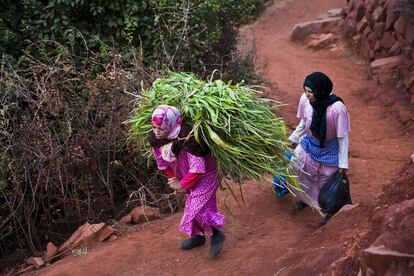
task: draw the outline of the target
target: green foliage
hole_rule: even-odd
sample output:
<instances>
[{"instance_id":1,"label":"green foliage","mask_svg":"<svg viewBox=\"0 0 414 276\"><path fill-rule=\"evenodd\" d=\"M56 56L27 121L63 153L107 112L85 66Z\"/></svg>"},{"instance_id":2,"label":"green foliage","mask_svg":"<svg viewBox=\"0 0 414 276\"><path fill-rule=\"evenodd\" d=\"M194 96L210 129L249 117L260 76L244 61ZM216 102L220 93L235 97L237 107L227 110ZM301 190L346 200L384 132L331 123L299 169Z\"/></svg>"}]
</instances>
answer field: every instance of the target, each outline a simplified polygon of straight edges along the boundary
<instances>
[{"instance_id":1,"label":"green foliage","mask_svg":"<svg viewBox=\"0 0 414 276\"><path fill-rule=\"evenodd\" d=\"M50 0L46 1L34 0L3 0L0 6L0 50L18 57L22 54L23 45L24 41L54 40L75 50L82 44L86 44L94 51L105 51L109 45L114 46L118 49L132 46L141 48L144 64L156 66L163 63L167 64L171 67L182 66L186 68L199 70L217 54L217 46L222 41L228 39L227 30L235 24L249 20L256 14L258 7L262 4L262 0L201 0L197 1L171 0L145 0L141 1L129 0Z\"/></svg>"}]
</instances>

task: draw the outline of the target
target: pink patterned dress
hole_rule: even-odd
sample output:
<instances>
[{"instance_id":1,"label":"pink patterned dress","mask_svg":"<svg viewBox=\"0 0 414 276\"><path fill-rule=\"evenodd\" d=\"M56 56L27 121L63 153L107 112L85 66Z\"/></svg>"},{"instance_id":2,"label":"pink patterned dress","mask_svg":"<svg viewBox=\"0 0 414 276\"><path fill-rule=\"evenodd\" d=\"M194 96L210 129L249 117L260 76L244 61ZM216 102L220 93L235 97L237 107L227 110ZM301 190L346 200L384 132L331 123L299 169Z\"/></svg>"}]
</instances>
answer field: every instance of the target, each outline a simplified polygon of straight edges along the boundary
<instances>
[{"instance_id":1,"label":"pink patterned dress","mask_svg":"<svg viewBox=\"0 0 414 276\"><path fill-rule=\"evenodd\" d=\"M298 182L301 184L302 188L310 198L312 202L301 192L295 192L298 199L311 206L313 202L314 206L318 206L318 198L319 192L330 176L338 170L338 167L325 165L313 159L303 148L300 143L295 149L292 161L297 169L298 177ZM342 102L338 101L328 107L326 111L326 141L328 142L333 139L344 137L350 130L350 120L348 110ZM312 134L310 128L312 120L313 109L309 101L303 93L298 106L297 118L305 120L306 135L314 139L316 139Z\"/></svg>"},{"instance_id":2,"label":"pink patterned dress","mask_svg":"<svg viewBox=\"0 0 414 276\"><path fill-rule=\"evenodd\" d=\"M170 168L175 172L175 176L181 180L189 173L198 173L202 174L200 180L187 191L184 212L180 225L180 231L191 237L197 235L204 235L204 233L212 235L212 226L216 229L220 229L224 222L224 216L218 212L216 198L216 192L221 180L217 171L216 161L210 155L204 157L192 155L183 148L174 162L169 162L163 159L161 153L160 148L153 147L153 151L158 169L163 170Z\"/></svg>"}]
</instances>

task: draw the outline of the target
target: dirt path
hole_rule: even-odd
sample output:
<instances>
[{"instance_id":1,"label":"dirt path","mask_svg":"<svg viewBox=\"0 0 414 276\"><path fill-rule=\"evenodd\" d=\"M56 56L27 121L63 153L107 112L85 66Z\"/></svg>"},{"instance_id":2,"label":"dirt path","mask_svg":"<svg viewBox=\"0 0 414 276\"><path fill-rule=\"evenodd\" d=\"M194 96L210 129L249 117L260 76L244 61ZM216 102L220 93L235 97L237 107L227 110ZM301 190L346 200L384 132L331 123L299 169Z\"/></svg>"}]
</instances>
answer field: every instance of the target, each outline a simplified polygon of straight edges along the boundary
<instances>
[{"instance_id":1,"label":"dirt path","mask_svg":"<svg viewBox=\"0 0 414 276\"><path fill-rule=\"evenodd\" d=\"M297 23L313 19L326 10L343 6L343 0L310 0L280 1L268 8L254 24L245 27L240 31L247 37L255 37L256 41L259 71L273 87L270 97L289 104L283 111L285 118L293 125L297 122L295 118L296 106L302 90L302 81L309 72L317 70L323 71L333 78L336 93L343 98L351 113L352 126L350 156L350 175L354 202L367 202L381 189L382 182L390 176L413 151L412 139L414 133L405 130L391 112L394 107L389 90L378 88L366 79L366 66L348 53L336 54L328 52L313 52L289 41L289 36L292 26ZM179 250L176 245L184 237L177 231L181 213L158 221L139 226L128 234L114 241L105 243L89 251L87 255L76 257L69 257L33 274L44 275L237 275L274 275L283 268L278 261L291 249L318 229L318 214L308 209L296 215L289 211L290 199L286 197L282 199L276 199L269 187L255 183L248 183L245 188L247 207L233 208L234 217L224 211L227 216L225 230L227 238L222 256L216 260L207 259L208 245L186 253ZM368 90L374 91L378 98L366 94Z\"/></svg>"}]
</instances>

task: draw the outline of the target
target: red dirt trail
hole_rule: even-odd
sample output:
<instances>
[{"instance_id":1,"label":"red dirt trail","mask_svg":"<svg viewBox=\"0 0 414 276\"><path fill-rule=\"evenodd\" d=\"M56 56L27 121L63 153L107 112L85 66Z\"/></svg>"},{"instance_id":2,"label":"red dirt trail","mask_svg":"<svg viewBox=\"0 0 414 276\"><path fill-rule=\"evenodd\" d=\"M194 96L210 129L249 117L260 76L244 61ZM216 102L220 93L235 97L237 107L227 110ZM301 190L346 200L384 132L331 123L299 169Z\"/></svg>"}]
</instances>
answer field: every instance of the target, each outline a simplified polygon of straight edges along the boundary
<instances>
[{"instance_id":1,"label":"red dirt trail","mask_svg":"<svg viewBox=\"0 0 414 276\"><path fill-rule=\"evenodd\" d=\"M335 93L342 97L350 111L351 121L350 170L351 191L354 203L362 203L370 201L381 189L383 182L391 176L412 153L414 132L402 124L398 111L400 106L405 104L405 95L395 90L377 86L371 81L367 80L367 65L347 50L335 53L327 51L314 52L306 49L301 45L292 43L289 39L290 32L294 24L314 19L329 9L342 7L345 0L276 0L275 4L267 8L256 22L241 29L241 35L248 39L255 37L258 71L272 87L268 96L288 104L282 111L287 121L293 126L298 122L295 118L297 103L301 94L303 78L312 71L323 71L333 79ZM233 217L223 206L223 193L219 191L220 195L221 210L228 216L225 227L226 238L225 247L220 258L213 260L208 259L208 245L188 251L180 251L177 246L184 237L178 230L181 213L153 222L137 226L131 231L116 240L104 243L88 250L88 255L67 257L44 269L30 273L34 275L235 275L315 275L310 271L306 273L288 273L289 267L298 263L289 263L288 252L316 233L323 236L326 229L334 226L341 217L335 217L324 227L318 227L319 214L308 209L298 214L292 214L289 209L291 202L289 197L277 199L269 186L249 182L245 186L246 207L237 207L233 204ZM330 262L328 254L324 254L320 246L315 252ZM334 234L331 239L331 244L336 243ZM396 99L396 93L402 94L401 99ZM359 223L356 217L351 223Z\"/></svg>"}]
</instances>

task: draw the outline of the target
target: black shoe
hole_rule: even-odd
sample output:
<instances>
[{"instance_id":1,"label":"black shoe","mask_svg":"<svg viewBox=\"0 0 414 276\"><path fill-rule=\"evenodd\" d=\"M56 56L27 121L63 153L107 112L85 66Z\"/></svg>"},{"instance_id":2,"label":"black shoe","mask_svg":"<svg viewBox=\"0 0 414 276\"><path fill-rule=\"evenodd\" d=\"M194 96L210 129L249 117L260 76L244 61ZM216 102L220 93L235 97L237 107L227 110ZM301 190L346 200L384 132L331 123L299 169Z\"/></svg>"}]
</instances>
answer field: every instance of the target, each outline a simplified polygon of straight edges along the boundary
<instances>
[{"instance_id":1,"label":"black shoe","mask_svg":"<svg viewBox=\"0 0 414 276\"><path fill-rule=\"evenodd\" d=\"M308 206L303 202L301 201L297 201L299 202L295 202L291 207L292 210L294 211L298 211L302 210Z\"/></svg>"},{"instance_id":2,"label":"black shoe","mask_svg":"<svg viewBox=\"0 0 414 276\"><path fill-rule=\"evenodd\" d=\"M322 218L320 219L319 224L321 225L325 225L332 216L328 214L326 215Z\"/></svg>"},{"instance_id":3,"label":"black shoe","mask_svg":"<svg viewBox=\"0 0 414 276\"><path fill-rule=\"evenodd\" d=\"M204 236L198 235L195 236L190 238L182 241L180 244L180 248L184 250L189 250L195 247L204 245L206 240Z\"/></svg>"},{"instance_id":4,"label":"black shoe","mask_svg":"<svg viewBox=\"0 0 414 276\"><path fill-rule=\"evenodd\" d=\"M225 240L225 236L223 232L221 231L217 231L211 238L211 243L209 255L212 259L213 258L217 257L220 253L223 247L223 243Z\"/></svg>"}]
</instances>

